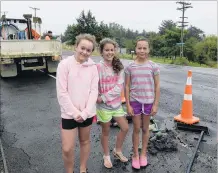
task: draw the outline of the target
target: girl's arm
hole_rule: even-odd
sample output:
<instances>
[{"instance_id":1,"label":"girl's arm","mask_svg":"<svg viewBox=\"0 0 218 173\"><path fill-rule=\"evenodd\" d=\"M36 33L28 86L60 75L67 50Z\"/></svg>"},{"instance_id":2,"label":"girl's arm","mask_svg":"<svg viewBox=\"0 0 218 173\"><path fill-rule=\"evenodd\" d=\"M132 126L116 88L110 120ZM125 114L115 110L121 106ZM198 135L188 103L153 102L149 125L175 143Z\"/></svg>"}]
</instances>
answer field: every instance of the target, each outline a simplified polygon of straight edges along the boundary
<instances>
[{"instance_id":1,"label":"girl's arm","mask_svg":"<svg viewBox=\"0 0 218 173\"><path fill-rule=\"evenodd\" d=\"M60 62L57 69L56 83L57 97L60 107L63 108L64 112L68 115L75 119L76 118L82 113L75 107L71 101L70 97L67 90L68 78L67 80L68 73L66 69L68 69L64 66L63 62Z\"/></svg>"},{"instance_id":2,"label":"girl's arm","mask_svg":"<svg viewBox=\"0 0 218 173\"><path fill-rule=\"evenodd\" d=\"M155 91L155 95L154 106L158 107L160 96L160 76L159 78L160 75L159 74L154 76Z\"/></svg>"},{"instance_id":3,"label":"girl's arm","mask_svg":"<svg viewBox=\"0 0 218 173\"><path fill-rule=\"evenodd\" d=\"M131 70L130 65L126 67L125 70L125 93L126 105L127 107L130 106L130 95L129 97L130 93L130 89L131 75Z\"/></svg>"},{"instance_id":4,"label":"girl's arm","mask_svg":"<svg viewBox=\"0 0 218 173\"><path fill-rule=\"evenodd\" d=\"M149 115L153 116L157 113L159 101L160 95L160 85L159 78L159 74L157 74L154 76L155 90L155 97L151 112L151 114Z\"/></svg>"},{"instance_id":5,"label":"girl's arm","mask_svg":"<svg viewBox=\"0 0 218 173\"><path fill-rule=\"evenodd\" d=\"M90 115L93 109L93 108L96 104L96 103L98 96L98 88L99 76L98 71L96 66L95 66L92 79L91 87L89 97L88 99L86 108L82 111L81 117L82 117L84 121L87 119L88 115Z\"/></svg>"},{"instance_id":6,"label":"girl's arm","mask_svg":"<svg viewBox=\"0 0 218 173\"><path fill-rule=\"evenodd\" d=\"M160 69L158 65L156 64L155 63L153 70L154 81L155 89L154 87L155 91L155 95L154 106L158 107L160 96Z\"/></svg>"},{"instance_id":7,"label":"girl's arm","mask_svg":"<svg viewBox=\"0 0 218 173\"><path fill-rule=\"evenodd\" d=\"M126 104L128 115L133 116L134 116L134 113L132 108L130 104L130 90L131 74L131 69L129 65L125 70L125 94Z\"/></svg>"},{"instance_id":8,"label":"girl's arm","mask_svg":"<svg viewBox=\"0 0 218 173\"><path fill-rule=\"evenodd\" d=\"M102 98L101 97L100 85L100 81L98 83L98 93L97 104L99 104L103 102ZM100 80L100 76L99 79Z\"/></svg>"},{"instance_id":9,"label":"girl's arm","mask_svg":"<svg viewBox=\"0 0 218 173\"><path fill-rule=\"evenodd\" d=\"M107 92L101 95L101 97L104 103L106 103L115 99L120 96L121 96L122 88L123 90L124 78L124 71L122 70L119 75L119 78L117 83L114 88L113 88Z\"/></svg>"},{"instance_id":10,"label":"girl's arm","mask_svg":"<svg viewBox=\"0 0 218 173\"><path fill-rule=\"evenodd\" d=\"M131 79L130 74L126 74L125 77L125 95L126 103L127 111L130 116L134 116L134 113L132 108L130 104L130 95L129 97L130 93L130 81Z\"/></svg>"},{"instance_id":11,"label":"girl's arm","mask_svg":"<svg viewBox=\"0 0 218 173\"><path fill-rule=\"evenodd\" d=\"M125 93L126 105L127 107L130 106L130 99L129 95L130 91L130 86L129 88L130 84L130 76L131 75L127 74L125 76Z\"/></svg>"}]
</instances>

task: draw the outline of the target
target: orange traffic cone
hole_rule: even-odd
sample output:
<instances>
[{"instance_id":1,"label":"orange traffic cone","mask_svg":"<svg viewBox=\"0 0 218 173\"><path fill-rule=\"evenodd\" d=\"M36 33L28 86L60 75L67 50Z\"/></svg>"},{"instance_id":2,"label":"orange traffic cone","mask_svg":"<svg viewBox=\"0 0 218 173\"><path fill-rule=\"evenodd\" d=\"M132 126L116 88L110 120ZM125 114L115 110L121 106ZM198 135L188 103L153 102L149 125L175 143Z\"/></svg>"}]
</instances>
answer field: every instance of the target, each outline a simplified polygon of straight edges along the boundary
<instances>
[{"instance_id":1,"label":"orange traffic cone","mask_svg":"<svg viewBox=\"0 0 218 173\"><path fill-rule=\"evenodd\" d=\"M197 123L201 120L200 119L194 116L193 115L193 111L192 94L192 72L190 69L188 72L188 76L186 84L184 98L182 106L181 114L177 116L174 117L174 120L187 124L192 124Z\"/></svg>"},{"instance_id":2,"label":"orange traffic cone","mask_svg":"<svg viewBox=\"0 0 218 173\"><path fill-rule=\"evenodd\" d=\"M125 99L124 88L121 93L121 99L122 103L125 103L127 101Z\"/></svg>"}]
</instances>

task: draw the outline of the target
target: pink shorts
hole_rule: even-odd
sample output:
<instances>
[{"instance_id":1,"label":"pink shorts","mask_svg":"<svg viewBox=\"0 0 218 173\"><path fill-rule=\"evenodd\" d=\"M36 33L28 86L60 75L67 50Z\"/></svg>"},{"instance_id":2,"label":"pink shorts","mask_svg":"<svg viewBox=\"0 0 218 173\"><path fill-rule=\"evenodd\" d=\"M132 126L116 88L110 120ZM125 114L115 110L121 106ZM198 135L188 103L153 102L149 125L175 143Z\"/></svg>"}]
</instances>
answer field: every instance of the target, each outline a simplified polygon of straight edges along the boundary
<instances>
[{"instance_id":1,"label":"pink shorts","mask_svg":"<svg viewBox=\"0 0 218 173\"><path fill-rule=\"evenodd\" d=\"M133 109L133 111L135 115L139 115L143 114L146 115L150 115L153 104L142 104L136 101L132 102L130 102L130 104Z\"/></svg>"}]
</instances>

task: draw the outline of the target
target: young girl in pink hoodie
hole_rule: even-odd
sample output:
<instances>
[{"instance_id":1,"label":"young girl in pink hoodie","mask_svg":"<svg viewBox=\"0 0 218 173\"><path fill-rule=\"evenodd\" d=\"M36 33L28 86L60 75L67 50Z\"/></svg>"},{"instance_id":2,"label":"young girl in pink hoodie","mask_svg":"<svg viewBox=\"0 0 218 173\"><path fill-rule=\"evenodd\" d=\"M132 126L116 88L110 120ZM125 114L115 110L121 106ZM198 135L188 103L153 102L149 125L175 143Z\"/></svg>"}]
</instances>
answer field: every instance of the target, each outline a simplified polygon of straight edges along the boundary
<instances>
[{"instance_id":1,"label":"young girl in pink hoodie","mask_svg":"<svg viewBox=\"0 0 218 173\"><path fill-rule=\"evenodd\" d=\"M113 151L114 156L118 158L122 162L127 162L128 160L122 153L122 146L125 138L128 131L128 123L125 117L125 113L122 107L121 97L121 93L123 88L124 82L124 68L120 60L116 57L116 53L117 43L110 39L106 38L100 42L100 52L103 58L103 60L98 64L99 80L99 96L97 102L97 116L102 126L102 130L101 141L103 149L104 155L103 154L104 166L107 168L112 168L112 164L111 162L108 144L109 138L110 122L113 117L120 127L120 131L117 136L116 144Z\"/></svg>"},{"instance_id":2,"label":"young girl in pink hoodie","mask_svg":"<svg viewBox=\"0 0 218 173\"><path fill-rule=\"evenodd\" d=\"M80 144L80 173L86 173L87 169L87 162L89 157L90 149L90 131L93 118L96 114L96 103L98 95L98 84L99 78L98 74L97 67L93 60L89 58L91 54L95 48L95 37L91 35L87 34L83 34L76 37L76 42L75 55L69 57L61 61L58 66L57 71L57 78L56 82L57 90L57 96L61 111L62 123L61 135L62 137L62 152L65 168L67 173L72 173L74 168L74 160L75 142L78 129L79 140Z\"/></svg>"}]
</instances>

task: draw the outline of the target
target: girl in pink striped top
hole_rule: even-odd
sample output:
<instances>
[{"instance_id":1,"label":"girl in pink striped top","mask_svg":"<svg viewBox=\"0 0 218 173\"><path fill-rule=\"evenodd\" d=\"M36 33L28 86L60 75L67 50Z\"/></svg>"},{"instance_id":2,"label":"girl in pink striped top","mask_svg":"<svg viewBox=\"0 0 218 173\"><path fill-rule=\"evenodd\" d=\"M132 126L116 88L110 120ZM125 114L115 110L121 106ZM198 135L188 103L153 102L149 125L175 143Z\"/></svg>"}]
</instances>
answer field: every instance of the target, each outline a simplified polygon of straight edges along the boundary
<instances>
[{"instance_id":1,"label":"girl in pink striped top","mask_svg":"<svg viewBox=\"0 0 218 173\"><path fill-rule=\"evenodd\" d=\"M128 160L122 153L122 146L125 138L128 131L128 123L125 117L125 113L123 110L121 100L121 92L123 88L124 80L124 73L123 66L121 62L115 55L117 44L112 39L104 38L100 43L100 52L103 58L101 62L97 64L99 75L99 96L97 100L97 117L101 124L102 128L101 142L102 144L104 155L103 157L104 161L104 166L107 168L112 168L112 165L110 157L108 144L109 138L110 122L112 118L117 122L121 129L117 137L116 145L113 151L114 156L118 158L122 162L127 162Z\"/></svg>"},{"instance_id":2,"label":"girl in pink striped top","mask_svg":"<svg viewBox=\"0 0 218 173\"><path fill-rule=\"evenodd\" d=\"M140 167L147 166L147 156L146 154L149 137L149 130L150 116L156 114L158 107L160 92L159 75L160 71L158 65L148 59L149 51L149 46L148 42L144 39L139 39L136 44L136 48L135 50L137 55L135 61L129 64L125 71L126 76L125 79L125 92L126 102L128 114L132 116L133 123L134 127L133 134L133 149L132 166L136 169L140 169ZM139 141L139 136L141 125L142 121L142 148L140 156L138 151Z\"/></svg>"}]
</instances>

